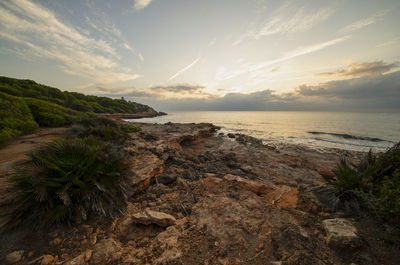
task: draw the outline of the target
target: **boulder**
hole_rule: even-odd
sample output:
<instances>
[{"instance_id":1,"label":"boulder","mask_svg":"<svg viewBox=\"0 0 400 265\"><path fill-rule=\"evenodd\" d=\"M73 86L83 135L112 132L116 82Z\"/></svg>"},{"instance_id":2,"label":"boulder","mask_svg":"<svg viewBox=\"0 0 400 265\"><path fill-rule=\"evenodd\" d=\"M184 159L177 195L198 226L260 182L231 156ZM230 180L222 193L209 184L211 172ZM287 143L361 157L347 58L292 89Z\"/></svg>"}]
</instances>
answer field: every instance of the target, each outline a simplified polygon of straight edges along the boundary
<instances>
[{"instance_id":1,"label":"boulder","mask_svg":"<svg viewBox=\"0 0 400 265\"><path fill-rule=\"evenodd\" d=\"M24 250L18 250L20 251L15 251L7 255L5 259L8 264L14 264L22 260L24 254Z\"/></svg>"},{"instance_id":2,"label":"boulder","mask_svg":"<svg viewBox=\"0 0 400 265\"><path fill-rule=\"evenodd\" d=\"M361 246L361 239L357 235L357 230L352 224L349 220L342 218L337 218L333 219L327 219L323 221L323 226L327 234L327 238L326 239L329 246L345 249L352 249L357 248Z\"/></svg>"},{"instance_id":3,"label":"boulder","mask_svg":"<svg viewBox=\"0 0 400 265\"><path fill-rule=\"evenodd\" d=\"M132 221L135 223L143 224L147 225L151 224L155 224L159 226L165 227L169 226L174 225L176 221L175 217L165 213L151 210L147 209L143 212L136 213L132 215Z\"/></svg>"}]
</instances>

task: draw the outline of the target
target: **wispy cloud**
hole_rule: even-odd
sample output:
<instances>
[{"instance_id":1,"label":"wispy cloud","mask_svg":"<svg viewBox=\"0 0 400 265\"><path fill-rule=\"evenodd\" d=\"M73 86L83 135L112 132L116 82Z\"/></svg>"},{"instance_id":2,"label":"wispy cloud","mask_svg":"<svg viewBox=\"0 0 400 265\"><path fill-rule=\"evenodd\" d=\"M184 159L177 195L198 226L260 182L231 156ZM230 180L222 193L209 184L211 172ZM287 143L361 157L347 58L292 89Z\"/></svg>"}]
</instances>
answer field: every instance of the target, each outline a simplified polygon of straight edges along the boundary
<instances>
[{"instance_id":1,"label":"wispy cloud","mask_svg":"<svg viewBox=\"0 0 400 265\"><path fill-rule=\"evenodd\" d=\"M229 71L224 68L217 69L215 79L220 81L229 79L237 77L244 74L257 74L257 72L262 71L267 67L304 55L312 53L326 48L347 40L350 37L346 36L344 37L338 38L328 41L304 47L299 48L289 52L282 56L276 59L270 60L255 64L253 63L243 63L239 69Z\"/></svg>"},{"instance_id":2,"label":"wispy cloud","mask_svg":"<svg viewBox=\"0 0 400 265\"><path fill-rule=\"evenodd\" d=\"M335 11L334 9L330 8L322 8L316 11L307 11L304 7L297 10L293 12L293 11L289 9L289 4L285 3L279 8L269 17L267 21L263 23L259 26L251 29L232 44L236 45L240 43L245 39L259 39L266 36L278 34L286 34L290 33L303 32L309 30L320 23L329 18Z\"/></svg>"},{"instance_id":3,"label":"wispy cloud","mask_svg":"<svg viewBox=\"0 0 400 265\"><path fill-rule=\"evenodd\" d=\"M182 69L180 70L169 78L167 81L170 81L174 79L192 67L202 58L200 57L197 58L191 63Z\"/></svg>"},{"instance_id":4,"label":"wispy cloud","mask_svg":"<svg viewBox=\"0 0 400 265\"><path fill-rule=\"evenodd\" d=\"M138 53L138 56L141 62L144 62L144 58L142 54L140 53Z\"/></svg>"},{"instance_id":5,"label":"wispy cloud","mask_svg":"<svg viewBox=\"0 0 400 265\"><path fill-rule=\"evenodd\" d=\"M183 83L183 84L151 86L147 88L133 87L110 87L98 86L95 92L97 94L114 97L119 97L146 98L171 99L170 98L178 99L185 98L205 98L212 97L212 95L204 92L205 87L201 85L189 84Z\"/></svg>"},{"instance_id":6,"label":"wispy cloud","mask_svg":"<svg viewBox=\"0 0 400 265\"><path fill-rule=\"evenodd\" d=\"M380 43L377 45L375 46L379 48L388 46L398 43L400 41L400 37L397 37L397 38L387 41Z\"/></svg>"},{"instance_id":7,"label":"wispy cloud","mask_svg":"<svg viewBox=\"0 0 400 265\"><path fill-rule=\"evenodd\" d=\"M0 3L0 38L10 41L29 49L35 56L49 58L57 61L61 69L67 73L80 76L91 79L97 82L110 83L137 79L140 75L132 73L132 70L121 67L118 62L119 57L114 47L107 41L103 39L96 39L89 36L80 30L69 25L58 19L55 14L40 5L27 0L17 0L13 1L4 1ZM116 30L115 34L119 35Z\"/></svg>"},{"instance_id":8,"label":"wispy cloud","mask_svg":"<svg viewBox=\"0 0 400 265\"><path fill-rule=\"evenodd\" d=\"M352 23L352 24L346 26L341 29L340 32L344 32L345 33L353 31L358 30L372 24L374 24L382 17L388 13L388 10L385 10L378 12L367 18L361 19Z\"/></svg>"},{"instance_id":9,"label":"wispy cloud","mask_svg":"<svg viewBox=\"0 0 400 265\"><path fill-rule=\"evenodd\" d=\"M134 2L133 6L135 10L139 10L143 9L149 5L152 1L153 0L134 0Z\"/></svg>"},{"instance_id":10,"label":"wispy cloud","mask_svg":"<svg viewBox=\"0 0 400 265\"><path fill-rule=\"evenodd\" d=\"M392 70L393 69L398 67L398 64L394 63L389 64L382 61L377 61L375 62L369 62L355 63L349 64L347 69L344 69L332 72L325 72L316 74L319 76L335 76L339 77L341 76L348 77L375 76L381 75Z\"/></svg>"}]
</instances>

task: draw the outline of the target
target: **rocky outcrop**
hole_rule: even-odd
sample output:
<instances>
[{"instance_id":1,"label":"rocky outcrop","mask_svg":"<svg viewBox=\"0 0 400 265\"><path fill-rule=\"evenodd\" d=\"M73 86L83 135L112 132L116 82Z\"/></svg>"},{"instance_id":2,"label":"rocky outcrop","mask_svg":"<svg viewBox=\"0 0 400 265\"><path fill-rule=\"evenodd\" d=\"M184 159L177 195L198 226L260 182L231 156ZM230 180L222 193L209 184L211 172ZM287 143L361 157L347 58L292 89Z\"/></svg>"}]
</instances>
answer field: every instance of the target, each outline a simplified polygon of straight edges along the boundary
<instances>
[{"instance_id":1,"label":"rocky outcrop","mask_svg":"<svg viewBox=\"0 0 400 265\"><path fill-rule=\"evenodd\" d=\"M3 247L2 258L16 249L25 249L25 253L35 253L22 255L20 263L40 264L46 254L54 257L53 264L248 264L256 265L273 264L349 264L353 262L360 264L396 264L400 256L398 251L387 252L375 250L384 244L365 244L353 251L359 244L357 231L349 222L333 219L341 214L325 208L315 193L316 188L326 188L325 178L332 178L334 165L342 153L334 150L315 150L300 146L273 144L265 145L257 139L236 133L235 140L213 134L217 128L210 124L151 124L137 123L143 130L139 133L132 133L125 147L131 162L130 188L126 211L112 220L92 218L85 224L69 227L51 228L48 237L37 238L31 242L45 242L30 248L14 239L21 235L10 231L0 238ZM357 224L358 230L363 228Z\"/></svg>"},{"instance_id":2,"label":"rocky outcrop","mask_svg":"<svg viewBox=\"0 0 400 265\"><path fill-rule=\"evenodd\" d=\"M349 220L342 218L337 218L333 219L328 219L323 221L323 226L326 232L327 236L326 241L330 246L345 249L353 249L357 248L361 246L362 242L357 234L357 230L352 224Z\"/></svg>"}]
</instances>

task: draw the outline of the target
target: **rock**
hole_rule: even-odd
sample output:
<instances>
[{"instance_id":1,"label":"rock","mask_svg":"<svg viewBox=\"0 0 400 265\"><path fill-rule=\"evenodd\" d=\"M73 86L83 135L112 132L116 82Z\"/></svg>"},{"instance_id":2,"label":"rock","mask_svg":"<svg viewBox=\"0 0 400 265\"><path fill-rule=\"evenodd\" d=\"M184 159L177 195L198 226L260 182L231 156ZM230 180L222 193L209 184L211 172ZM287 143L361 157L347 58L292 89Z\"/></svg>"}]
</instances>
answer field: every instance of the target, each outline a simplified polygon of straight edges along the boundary
<instances>
[{"instance_id":1,"label":"rock","mask_svg":"<svg viewBox=\"0 0 400 265\"><path fill-rule=\"evenodd\" d=\"M48 265L53 264L54 258L52 255L44 255L42 256L41 265Z\"/></svg>"},{"instance_id":2,"label":"rock","mask_svg":"<svg viewBox=\"0 0 400 265\"><path fill-rule=\"evenodd\" d=\"M235 138L235 135L231 133L229 133L226 135L230 138Z\"/></svg>"},{"instance_id":3,"label":"rock","mask_svg":"<svg viewBox=\"0 0 400 265\"><path fill-rule=\"evenodd\" d=\"M166 185L170 184L176 181L177 177L176 175L169 175L163 174L161 175L157 177L156 177L158 181L158 183L160 183Z\"/></svg>"},{"instance_id":4,"label":"rock","mask_svg":"<svg viewBox=\"0 0 400 265\"><path fill-rule=\"evenodd\" d=\"M18 250L20 251L15 251L11 253L6 256L6 262L9 264L14 264L22 260L24 254L24 250Z\"/></svg>"},{"instance_id":5,"label":"rock","mask_svg":"<svg viewBox=\"0 0 400 265\"><path fill-rule=\"evenodd\" d=\"M214 173L205 173L204 176L206 178L211 177L215 177L218 176Z\"/></svg>"},{"instance_id":6,"label":"rock","mask_svg":"<svg viewBox=\"0 0 400 265\"><path fill-rule=\"evenodd\" d=\"M136 192L144 191L149 187L152 177L161 175L163 173L163 169L164 161L160 160L157 156L151 153L146 153L139 156L135 156L132 162L132 169L136 174L130 178L131 184L135 191Z\"/></svg>"},{"instance_id":7,"label":"rock","mask_svg":"<svg viewBox=\"0 0 400 265\"><path fill-rule=\"evenodd\" d=\"M164 227L170 226L175 224L176 220L175 217L165 213L151 210L147 208L144 212L140 212L133 215L132 216L132 221L135 223L146 224L144 225L155 224Z\"/></svg>"},{"instance_id":8,"label":"rock","mask_svg":"<svg viewBox=\"0 0 400 265\"><path fill-rule=\"evenodd\" d=\"M334 219L327 219L323 221L323 226L327 234L327 242L330 246L345 249L343 248L348 248L352 249L357 248L361 246L361 241L357 234L357 229L353 226L349 220L342 218L336 218Z\"/></svg>"},{"instance_id":9,"label":"rock","mask_svg":"<svg viewBox=\"0 0 400 265\"><path fill-rule=\"evenodd\" d=\"M120 249L120 245L114 239L108 238L107 239L103 239L100 241L94 246L92 256L90 260L90 264L107 264L107 263L112 257L113 253L118 252Z\"/></svg>"}]
</instances>

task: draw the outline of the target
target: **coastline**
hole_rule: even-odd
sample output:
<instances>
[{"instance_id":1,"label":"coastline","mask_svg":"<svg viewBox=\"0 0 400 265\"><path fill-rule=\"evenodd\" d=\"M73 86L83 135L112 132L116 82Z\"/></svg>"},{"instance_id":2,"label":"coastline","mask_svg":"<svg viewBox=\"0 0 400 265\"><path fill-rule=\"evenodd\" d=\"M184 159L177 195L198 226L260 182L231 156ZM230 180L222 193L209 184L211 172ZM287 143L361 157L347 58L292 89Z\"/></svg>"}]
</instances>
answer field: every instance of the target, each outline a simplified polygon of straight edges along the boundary
<instances>
[{"instance_id":1,"label":"coastline","mask_svg":"<svg viewBox=\"0 0 400 265\"><path fill-rule=\"evenodd\" d=\"M133 119L150 118L167 115L167 113L163 112L152 111L148 111L146 112L141 112L132 114L116 113L99 113L98 115L106 117L112 119L116 120Z\"/></svg>"},{"instance_id":2,"label":"coastline","mask_svg":"<svg viewBox=\"0 0 400 265\"><path fill-rule=\"evenodd\" d=\"M330 190L326 180L335 177L333 171L341 156L353 161L358 161L363 153L325 147L319 151L305 146L279 143L264 144L258 139L240 133L233 138L218 134L219 128L210 123L190 124L171 123L165 124L153 124L134 122L133 125L141 127L141 132L131 133L125 149L130 155L131 176L127 212L113 220L99 220L91 218L84 224L73 227L59 227L47 232L31 245L20 240L21 235L38 238L29 228L22 228L18 233L10 231L2 235L0 253L2 257L16 249L34 253L31 258L26 257L27 262L34 260L42 261L45 254L58 261L50 264L73 264L80 259L91 264L113 263L118 264L202 264L206 261L210 264L277 264L314 264L323 263L348 264L354 261L354 256L343 249L330 246L327 242L327 236L322 224L326 219L346 218L346 213L336 212L321 200L319 191ZM357 249L359 264L380 264L383 258L389 261L400 257L400 253L389 246L367 237L363 246ZM45 128L36 134L19 137L6 148L0 150L0 158L21 145L24 152L55 137L66 136L67 128L52 132ZM3 172L1 189L0 208L3 212L13 200L5 184L7 177ZM371 227L380 230L369 218L352 223L362 233L370 233ZM20 160L8 161L8 169L20 162L23 157L21 152Z\"/></svg>"}]
</instances>

